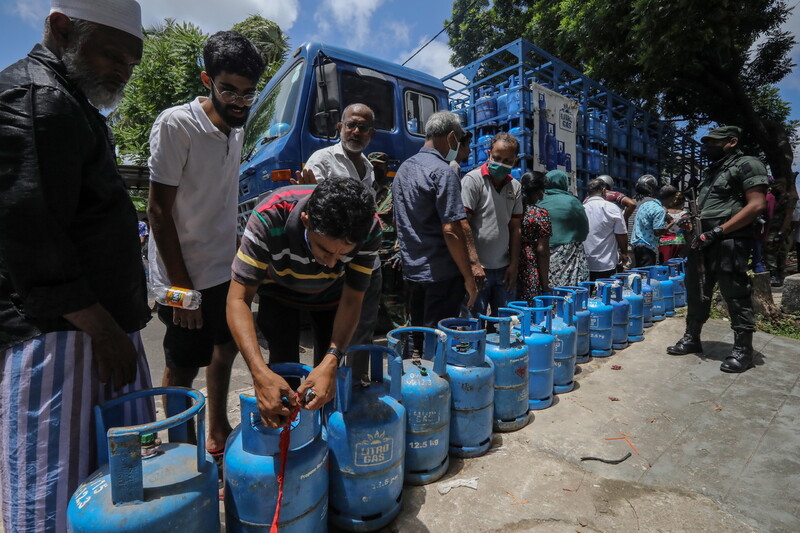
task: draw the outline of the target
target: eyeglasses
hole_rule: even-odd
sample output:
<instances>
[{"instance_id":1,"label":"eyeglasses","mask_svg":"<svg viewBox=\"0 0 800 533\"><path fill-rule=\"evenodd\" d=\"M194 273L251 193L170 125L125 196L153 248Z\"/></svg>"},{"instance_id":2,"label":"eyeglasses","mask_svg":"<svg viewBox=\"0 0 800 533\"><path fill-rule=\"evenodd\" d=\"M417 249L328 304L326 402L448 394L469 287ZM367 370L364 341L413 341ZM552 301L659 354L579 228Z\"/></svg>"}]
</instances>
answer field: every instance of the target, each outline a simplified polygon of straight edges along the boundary
<instances>
[{"instance_id":1,"label":"eyeglasses","mask_svg":"<svg viewBox=\"0 0 800 533\"><path fill-rule=\"evenodd\" d=\"M240 95L233 91L219 91L214 83L213 79L209 78L214 89L217 93L221 101L227 104L233 104L241 101L241 104L245 106L252 106L256 101L258 96L255 92L242 95Z\"/></svg>"},{"instance_id":2,"label":"eyeglasses","mask_svg":"<svg viewBox=\"0 0 800 533\"><path fill-rule=\"evenodd\" d=\"M472 132L467 131L469 132L465 132L465 133L459 141L459 144L466 146L469 145L473 135Z\"/></svg>"},{"instance_id":3,"label":"eyeglasses","mask_svg":"<svg viewBox=\"0 0 800 533\"><path fill-rule=\"evenodd\" d=\"M352 121L348 121L343 124L348 130L352 131L357 129L360 133L365 133L371 130L372 126L366 123L359 123Z\"/></svg>"}]
</instances>

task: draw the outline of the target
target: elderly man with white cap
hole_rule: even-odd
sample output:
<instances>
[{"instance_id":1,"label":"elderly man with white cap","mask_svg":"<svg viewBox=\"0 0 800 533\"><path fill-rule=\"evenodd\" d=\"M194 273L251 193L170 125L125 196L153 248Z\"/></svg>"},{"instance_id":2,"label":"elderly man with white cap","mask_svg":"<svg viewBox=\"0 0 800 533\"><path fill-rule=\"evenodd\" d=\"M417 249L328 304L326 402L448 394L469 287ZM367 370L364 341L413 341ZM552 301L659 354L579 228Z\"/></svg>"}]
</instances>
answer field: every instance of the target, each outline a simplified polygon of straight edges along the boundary
<instances>
[{"instance_id":1,"label":"elderly man with white cap","mask_svg":"<svg viewBox=\"0 0 800 533\"><path fill-rule=\"evenodd\" d=\"M75 488L97 467L92 407L120 394L150 386L150 375L139 332L151 318L140 254L136 214L117 168L112 137L100 110L113 108L141 57L143 48L140 8L134 0L53 0L42 40L26 57L0 72L0 356L0 476L5 532L58 532L66 530L66 506ZM153 418L152 402L141 402L126 410L119 425L139 424Z\"/></svg>"}]
</instances>

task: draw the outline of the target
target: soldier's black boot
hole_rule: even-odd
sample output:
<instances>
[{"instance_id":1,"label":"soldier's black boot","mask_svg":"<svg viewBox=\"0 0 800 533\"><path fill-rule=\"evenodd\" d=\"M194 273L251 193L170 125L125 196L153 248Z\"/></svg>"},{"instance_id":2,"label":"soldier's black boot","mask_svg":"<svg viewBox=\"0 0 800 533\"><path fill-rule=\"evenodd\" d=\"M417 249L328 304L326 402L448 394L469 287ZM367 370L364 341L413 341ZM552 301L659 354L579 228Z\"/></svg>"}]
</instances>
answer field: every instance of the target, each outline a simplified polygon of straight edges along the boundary
<instances>
[{"instance_id":1,"label":"soldier's black boot","mask_svg":"<svg viewBox=\"0 0 800 533\"><path fill-rule=\"evenodd\" d=\"M685 355L693 353L702 353L702 347L700 337L702 327L702 323L691 321L687 321L684 335L675 345L667 347L667 353L671 355Z\"/></svg>"},{"instance_id":2,"label":"soldier's black boot","mask_svg":"<svg viewBox=\"0 0 800 533\"><path fill-rule=\"evenodd\" d=\"M731 355L726 358L720 366L720 370L724 372L735 373L741 373L753 366L753 352L752 343L753 331L734 331L735 340Z\"/></svg>"}]
</instances>

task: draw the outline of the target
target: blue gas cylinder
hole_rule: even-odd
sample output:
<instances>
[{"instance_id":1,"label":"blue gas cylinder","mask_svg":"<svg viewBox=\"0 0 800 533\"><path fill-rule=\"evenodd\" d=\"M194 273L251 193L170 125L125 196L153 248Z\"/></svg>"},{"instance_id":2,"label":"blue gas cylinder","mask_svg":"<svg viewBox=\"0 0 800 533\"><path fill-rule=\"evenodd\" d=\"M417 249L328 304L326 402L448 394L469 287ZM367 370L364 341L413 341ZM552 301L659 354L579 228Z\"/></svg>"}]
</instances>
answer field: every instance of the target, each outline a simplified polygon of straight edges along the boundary
<instances>
[{"instance_id":1,"label":"blue gas cylinder","mask_svg":"<svg viewBox=\"0 0 800 533\"><path fill-rule=\"evenodd\" d=\"M339 528L348 531L374 531L386 525L397 516L401 508L404 477L406 411L401 402L402 360L392 349L378 346L353 346L347 351L370 351L370 384L353 383L351 367L340 367L337 377L337 393L335 409L327 418L330 465L329 506L329 522ZM385 355L387 360L388 377L383 374L382 360Z\"/></svg>"},{"instance_id":2,"label":"blue gas cylinder","mask_svg":"<svg viewBox=\"0 0 800 533\"><path fill-rule=\"evenodd\" d=\"M675 315L674 284L670 277L670 269L668 266L660 265L647 267L651 273L651 279L655 279L659 281L661 285L663 302L664 302L664 314L667 318Z\"/></svg>"},{"instance_id":3,"label":"blue gas cylinder","mask_svg":"<svg viewBox=\"0 0 800 533\"><path fill-rule=\"evenodd\" d=\"M673 281L674 301L675 309L687 306L685 279L685 274L686 258L674 258L666 261L665 263L670 269L669 279Z\"/></svg>"},{"instance_id":4,"label":"blue gas cylinder","mask_svg":"<svg viewBox=\"0 0 800 533\"><path fill-rule=\"evenodd\" d=\"M533 155L532 137L532 133L530 129L526 127L521 127L517 126L509 130L509 133L514 136L518 140L520 147L518 155L521 157Z\"/></svg>"},{"instance_id":5,"label":"blue gas cylinder","mask_svg":"<svg viewBox=\"0 0 800 533\"><path fill-rule=\"evenodd\" d=\"M577 330L573 322L572 302L568 302L565 298L556 296L539 296L534 299L535 306L540 307L551 306L553 315L552 326L552 332L555 341L554 350L554 394L560 394L570 392L574 387L574 381L577 341ZM540 322L540 326L546 325Z\"/></svg>"},{"instance_id":6,"label":"blue gas cylinder","mask_svg":"<svg viewBox=\"0 0 800 533\"><path fill-rule=\"evenodd\" d=\"M630 273L620 273L612 276L622 284L622 296L630 305L628 320L628 343L644 341L643 329L644 331L644 299L642 293L642 282L641 275Z\"/></svg>"},{"instance_id":7,"label":"blue gas cylinder","mask_svg":"<svg viewBox=\"0 0 800 533\"><path fill-rule=\"evenodd\" d=\"M430 328L406 327L392 330L387 334L388 345L399 354L409 353L405 348L412 335L423 337L422 351L414 351L410 359L404 359L401 392L407 415L406 433L405 482L414 485L422 485L436 481L445 474L449 465L449 441L451 394L446 372L444 346L447 337L443 332Z\"/></svg>"},{"instance_id":8,"label":"blue gas cylinder","mask_svg":"<svg viewBox=\"0 0 800 533\"><path fill-rule=\"evenodd\" d=\"M278 495L278 477L280 469L280 439L284 429L271 429L263 425L255 396L240 395L241 422L228 437L224 461L225 483L225 516L226 532L258 532L268 530L273 521ZM284 489L278 526L281 533L327 532L328 483L328 450L327 435L321 424L321 412L301 409L290 427L290 441L284 476ZM296 363L270 364L271 371L285 378L305 378L312 368Z\"/></svg>"},{"instance_id":9,"label":"blue gas cylinder","mask_svg":"<svg viewBox=\"0 0 800 533\"><path fill-rule=\"evenodd\" d=\"M654 276L649 267L639 267L632 269L632 271L641 272L646 275L647 284L652 290L652 295L651 318L652 322L658 322L665 319L665 304L663 294L663 289L660 281Z\"/></svg>"},{"instance_id":10,"label":"blue gas cylinder","mask_svg":"<svg viewBox=\"0 0 800 533\"><path fill-rule=\"evenodd\" d=\"M630 305L623 295L623 285L619 280L612 278L602 278L595 281L609 284L611 294L612 316L612 348L615 350L625 349L628 345L628 322L630 311Z\"/></svg>"},{"instance_id":11,"label":"blue gas cylinder","mask_svg":"<svg viewBox=\"0 0 800 533\"><path fill-rule=\"evenodd\" d=\"M577 331L576 354L576 364L584 363L589 361L590 355L589 327L591 314L588 308L588 299L589 291L586 287L574 286L563 286L554 288L553 293L557 296L568 296L570 292L573 299L574 321Z\"/></svg>"},{"instance_id":12,"label":"blue gas cylinder","mask_svg":"<svg viewBox=\"0 0 800 533\"><path fill-rule=\"evenodd\" d=\"M478 139L476 149L478 160L478 164L481 164L488 159L488 152L491 147L491 141L494 136L494 128L481 128L481 134Z\"/></svg>"},{"instance_id":13,"label":"blue gas cylinder","mask_svg":"<svg viewBox=\"0 0 800 533\"><path fill-rule=\"evenodd\" d=\"M586 281L588 282L581 282L579 286L586 287L590 291L589 295L588 306L590 313L590 353L592 357L607 357L613 354L612 345L613 308L611 304L611 300L610 287L606 284L602 284ZM596 291L596 296L592 298L592 291Z\"/></svg>"},{"instance_id":14,"label":"blue gas cylinder","mask_svg":"<svg viewBox=\"0 0 800 533\"><path fill-rule=\"evenodd\" d=\"M523 85L519 76L517 75L511 75L509 78L507 105L509 116L519 115L522 111L530 111L530 92L528 88Z\"/></svg>"},{"instance_id":15,"label":"blue gas cylinder","mask_svg":"<svg viewBox=\"0 0 800 533\"><path fill-rule=\"evenodd\" d=\"M476 123L491 121L495 120L497 116L497 102L496 98L493 94L493 89L489 86L482 86L479 90L480 97L476 101L475 107L476 109Z\"/></svg>"},{"instance_id":16,"label":"blue gas cylinder","mask_svg":"<svg viewBox=\"0 0 800 533\"><path fill-rule=\"evenodd\" d=\"M479 320L452 318L440 321L438 327L447 334L446 350L447 372L450 379L452 400L450 435L450 453L457 457L476 457L486 452L490 448L493 422L494 380L494 366L491 360L485 356L486 331L479 328Z\"/></svg>"},{"instance_id":17,"label":"blue gas cylinder","mask_svg":"<svg viewBox=\"0 0 800 533\"><path fill-rule=\"evenodd\" d=\"M469 124L469 113L468 104L465 102L453 107L452 112L456 114L459 118L462 128L466 128Z\"/></svg>"},{"instance_id":18,"label":"blue gas cylinder","mask_svg":"<svg viewBox=\"0 0 800 533\"><path fill-rule=\"evenodd\" d=\"M643 302L643 325L645 329L653 326L653 322L652 318L653 314L652 310L653 302L653 290L649 283L649 273L645 270L632 269L622 273L625 274L635 274L639 275L641 279L641 283Z\"/></svg>"},{"instance_id":19,"label":"blue gas cylinder","mask_svg":"<svg viewBox=\"0 0 800 533\"><path fill-rule=\"evenodd\" d=\"M528 406L528 349L521 335L512 333L512 321L516 324L520 324L521 311L515 309L499 308L497 317L479 315L479 319L496 324L497 332L486 336L486 356L493 361L494 369L494 431L505 432L519 430L529 423Z\"/></svg>"},{"instance_id":20,"label":"blue gas cylinder","mask_svg":"<svg viewBox=\"0 0 800 533\"><path fill-rule=\"evenodd\" d=\"M123 533L128 532L166 533L177 531L218 532L220 528L218 497L217 466L206 451L204 425L205 399L202 393L191 389L157 388L127 394L94 408L99 462L102 466L77 488L67 507L67 532ZM109 423L117 412L128 402L163 395L167 398L167 419L152 423L125 427L114 427ZM188 444L187 421L196 417L198 446ZM169 443L161 443L155 438L145 444L141 436L157 433L169 429ZM194 403L186 410L187 400Z\"/></svg>"},{"instance_id":21,"label":"blue gas cylinder","mask_svg":"<svg viewBox=\"0 0 800 533\"><path fill-rule=\"evenodd\" d=\"M501 120L505 120L506 116L508 113L508 95L507 90L506 83L500 83L497 88L497 115Z\"/></svg>"},{"instance_id":22,"label":"blue gas cylinder","mask_svg":"<svg viewBox=\"0 0 800 533\"><path fill-rule=\"evenodd\" d=\"M414 133L419 133L419 122L417 118L412 118L407 121L407 127L409 132Z\"/></svg>"},{"instance_id":23,"label":"blue gas cylinder","mask_svg":"<svg viewBox=\"0 0 800 533\"><path fill-rule=\"evenodd\" d=\"M553 375L555 340L552 334L552 315L549 307L530 307L526 301L514 301L508 303L509 307L521 311L520 322L518 330L528 348L529 366L528 404L529 410L540 410L549 407L553 400ZM540 326L541 322L544 322L544 326Z\"/></svg>"}]
</instances>

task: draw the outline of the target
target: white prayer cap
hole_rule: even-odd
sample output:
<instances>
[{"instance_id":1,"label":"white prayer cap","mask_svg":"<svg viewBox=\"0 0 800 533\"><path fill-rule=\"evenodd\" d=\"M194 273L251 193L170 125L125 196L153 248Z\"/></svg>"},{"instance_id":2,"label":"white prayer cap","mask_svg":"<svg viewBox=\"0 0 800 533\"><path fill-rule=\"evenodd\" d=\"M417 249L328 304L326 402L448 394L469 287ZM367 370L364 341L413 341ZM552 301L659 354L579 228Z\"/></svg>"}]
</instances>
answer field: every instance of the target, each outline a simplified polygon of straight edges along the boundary
<instances>
[{"instance_id":1,"label":"white prayer cap","mask_svg":"<svg viewBox=\"0 0 800 533\"><path fill-rule=\"evenodd\" d=\"M75 18L104 25L124 31L142 40L141 7L135 0L51 0L51 8L50 13L57 12Z\"/></svg>"}]
</instances>

